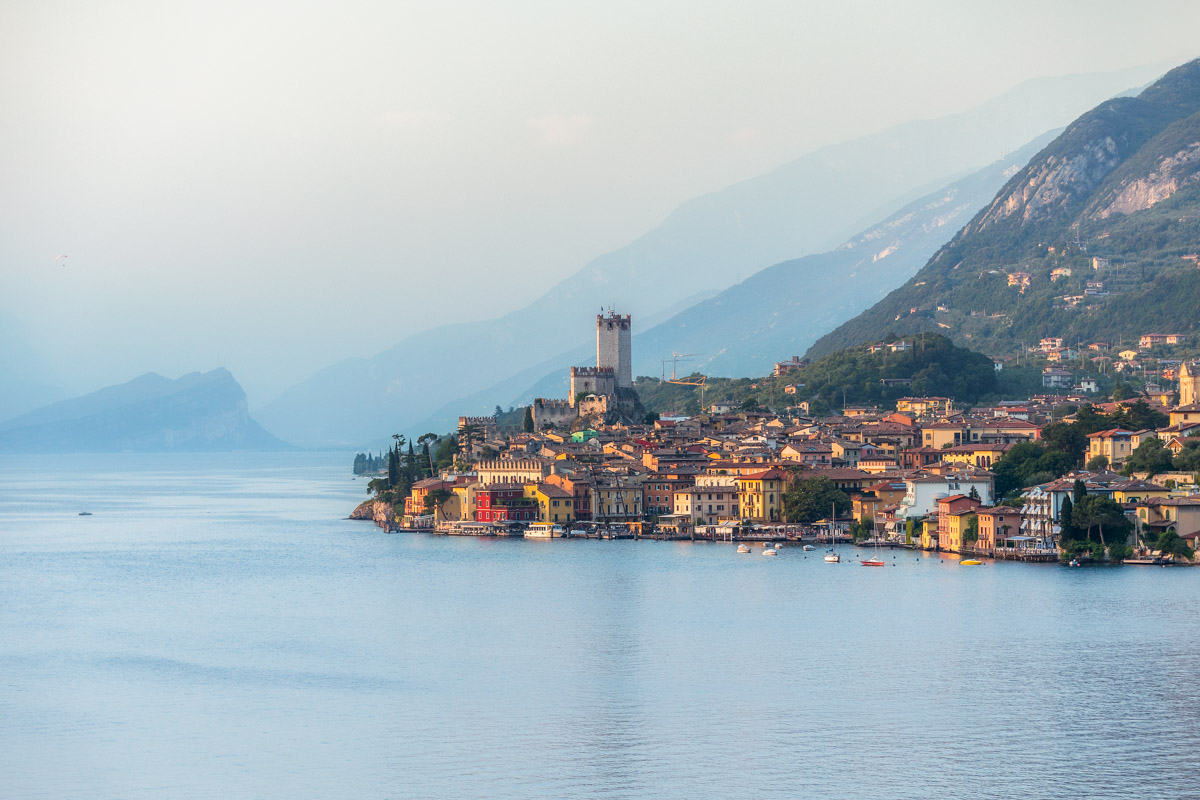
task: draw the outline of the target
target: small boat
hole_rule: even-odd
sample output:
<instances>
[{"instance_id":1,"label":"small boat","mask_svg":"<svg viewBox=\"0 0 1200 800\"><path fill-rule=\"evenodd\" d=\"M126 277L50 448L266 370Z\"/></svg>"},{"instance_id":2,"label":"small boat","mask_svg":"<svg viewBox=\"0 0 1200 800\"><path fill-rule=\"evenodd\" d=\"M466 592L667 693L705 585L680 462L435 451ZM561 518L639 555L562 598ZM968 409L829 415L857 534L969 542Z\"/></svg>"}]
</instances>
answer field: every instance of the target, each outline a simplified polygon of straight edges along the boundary
<instances>
[{"instance_id":1,"label":"small boat","mask_svg":"<svg viewBox=\"0 0 1200 800\"><path fill-rule=\"evenodd\" d=\"M863 566L872 567L884 567L885 563L882 559L879 550L879 539L875 537L874 544L874 554L869 559L860 560L860 564Z\"/></svg>"},{"instance_id":2,"label":"small boat","mask_svg":"<svg viewBox=\"0 0 1200 800\"><path fill-rule=\"evenodd\" d=\"M773 548L769 547L762 550L762 555L767 556L777 556L777 550Z\"/></svg>"},{"instance_id":3,"label":"small boat","mask_svg":"<svg viewBox=\"0 0 1200 800\"><path fill-rule=\"evenodd\" d=\"M739 544L737 548L737 553L749 553L751 549L747 545L743 544Z\"/></svg>"},{"instance_id":4,"label":"small boat","mask_svg":"<svg viewBox=\"0 0 1200 800\"><path fill-rule=\"evenodd\" d=\"M780 542L776 543L772 546L777 550L782 549L784 545L784 543Z\"/></svg>"},{"instance_id":5,"label":"small boat","mask_svg":"<svg viewBox=\"0 0 1200 800\"><path fill-rule=\"evenodd\" d=\"M840 556L835 552L831 552L824 555L824 560L829 563L840 563Z\"/></svg>"},{"instance_id":6,"label":"small boat","mask_svg":"<svg viewBox=\"0 0 1200 800\"><path fill-rule=\"evenodd\" d=\"M968 566L981 565L981 560L971 559L960 560L960 565Z\"/></svg>"},{"instance_id":7,"label":"small boat","mask_svg":"<svg viewBox=\"0 0 1200 800\"><path fill-rule=\"evenodd\" d=\"M1073 559L1067 564L1071 567L1080 567L1081 565L1078 559Z\"/></svg>"},{"instance_id":8,"label":"small boat","mask_svg":"<svg viewBox=\"0 0 1200 800\"><path fill-rule=\"evenodd\" d=\"M804 544L806 545L803 545L802 550L806 552L810 551L814 551L816 548L812 545L808 544Z\"/></svg>"},{"instance_id":9,"label":"small boat","mask_svg":"<svg viewBox=\"0 0 1200 800\"><path fill-rule=\"evenodd\" d=\"M77 514L80 516L91 516L93 512L84 511L82 511Z\"/></svg>"},{"instance_id":10,"label":"small boat","mask_svg":"<svg viewBox=\"0 0 1200 800\"><path fill-rule=\"evenodd\" d=\"M524 538L546 539L559 538L565 538L565 531L562 526L545 523L536 523L528 526L524 533Z\"/></svg>"}]
</instances>

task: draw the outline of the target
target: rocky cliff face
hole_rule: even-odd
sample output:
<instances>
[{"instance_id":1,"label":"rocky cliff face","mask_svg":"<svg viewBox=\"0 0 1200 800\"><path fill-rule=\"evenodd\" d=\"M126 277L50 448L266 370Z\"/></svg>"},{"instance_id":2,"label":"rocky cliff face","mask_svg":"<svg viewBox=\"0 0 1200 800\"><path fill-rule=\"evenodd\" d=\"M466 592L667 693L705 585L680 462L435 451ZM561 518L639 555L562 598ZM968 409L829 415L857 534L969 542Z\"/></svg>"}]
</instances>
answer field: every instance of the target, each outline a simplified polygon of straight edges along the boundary
<instances>
[{"instance_id":1,"label":"rocky cliff face","mask_svg":"<svg viewBox=\"0 0 1200 800\"><path fill-rule=\"evenodd\" d=\"M1156 167L1145 177L1125 179L1115 188L1116 196L1089 215L1094 220L1106 219L1114 215L1129 215L1149 208L1171 197L1181 189L1200 181L1200 141L1194 141L1175 153L1161 157Z\"/></svg>"},{"instance_id":2,"label":"rocky cliff face","mask_svg":"<svg viewBox=\"0 0 1200 800\"><path fill-rule=\"evenodd\" d=\"M356 520L367 520L371 521L388 532L398 530L398 526L395 520L395 513L393 504L376 500L369 500L362 503L354 509L349 518Z\"/></svg>"},{"instance_id":3,"label":"rocky cliff face","mask_svg":"<svg viewBox=\"0 0 1200 800\"><path fill-rule=\"evenodd\" d=\"M1023 341L1053 335L1074 341L1112 340L1145 332L1147 319L1162 317L1183 333L1197 325L1194 311L1186 308L1200 293L1200 276L1185 258L1200 237L1200 58L1170 71L1138 96L1110 100L1080 117L1040 152L995 195L994 199L909 281L868 310L821 338L808 353L813 357L894 333L901 335L927 331L949 332L956 342L997 354L1009 353ZM1032 281L1019 292L1009 288L1006 272L1027 272ZM1115 266L1107 274L1097 275L1091 257L1098 256ZM1088 280L1104 284L1099 294L1087 287Z\"/></svg>"}]
</instances>

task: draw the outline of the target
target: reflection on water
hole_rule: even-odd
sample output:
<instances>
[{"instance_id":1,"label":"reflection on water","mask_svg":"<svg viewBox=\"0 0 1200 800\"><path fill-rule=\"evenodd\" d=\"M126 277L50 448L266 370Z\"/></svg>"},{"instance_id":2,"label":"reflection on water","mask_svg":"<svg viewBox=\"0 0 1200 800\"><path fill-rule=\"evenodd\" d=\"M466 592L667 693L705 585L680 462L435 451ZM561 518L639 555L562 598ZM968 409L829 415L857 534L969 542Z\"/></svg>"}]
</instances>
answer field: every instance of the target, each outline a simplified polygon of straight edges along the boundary
<instances>
[{"instance_id":1,"label":"reflection on water","mask_svg":"<svg viewBox=\"0 0 1200 800\"><path fill-rule=\"evenodd\" d=\"M818 554L785 548L777 559L735 555L728 545L641 542L484 540L383 534L370 525L342 520L366 487L348 476L345 457L281 455L0 460L0 768L6 797L885 797L1196 797L1194 776L1200 764L1200 710L1194 700L1200 665L1200 569L1067 569L1042 565L991 564L971 569L910 553L888 554L886 570L824 564Z\"/></svg>"}]
</instances>

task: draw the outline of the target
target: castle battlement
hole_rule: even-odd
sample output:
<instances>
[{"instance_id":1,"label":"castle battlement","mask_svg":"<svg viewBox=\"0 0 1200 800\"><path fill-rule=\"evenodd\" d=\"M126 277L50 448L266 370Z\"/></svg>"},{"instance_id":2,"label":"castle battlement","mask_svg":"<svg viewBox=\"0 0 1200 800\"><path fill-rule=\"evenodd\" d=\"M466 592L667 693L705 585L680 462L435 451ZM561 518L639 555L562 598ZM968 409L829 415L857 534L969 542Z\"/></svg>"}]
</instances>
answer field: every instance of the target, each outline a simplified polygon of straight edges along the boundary
<instances>
[{"instance_id":1,"label":"castle battlement","mask_svg":"<svg viewBox=\"0 0 1200 800\"><path fill-rule=\"evenodd\" d=\"M588 377L606 375L615 375L613 367L571 367L571 373L572 377Z\"/></svg>"},{"instance_id":2,"label":"castle battlement","mask_svg":"<svg viewBox=\"0 0 1200 800\"><path fill-rule=\"evenodd\" d=\"M570 404L568 400L562 399L535 398L535 408L539 407L547 410L569 408Z\"/></svg>"},{"instance_id":3,"label":"castle battlement","mask_svg":"<svg viewBox=\"0 0 1200 800\"><path fill-rule=\"evenodd\" d=\"M628 330L631 325L631 319L630 315L619 315L613 312L597 315L597 324L598 328L603 324L623 328Z\"/></svg>"}]
</instances>

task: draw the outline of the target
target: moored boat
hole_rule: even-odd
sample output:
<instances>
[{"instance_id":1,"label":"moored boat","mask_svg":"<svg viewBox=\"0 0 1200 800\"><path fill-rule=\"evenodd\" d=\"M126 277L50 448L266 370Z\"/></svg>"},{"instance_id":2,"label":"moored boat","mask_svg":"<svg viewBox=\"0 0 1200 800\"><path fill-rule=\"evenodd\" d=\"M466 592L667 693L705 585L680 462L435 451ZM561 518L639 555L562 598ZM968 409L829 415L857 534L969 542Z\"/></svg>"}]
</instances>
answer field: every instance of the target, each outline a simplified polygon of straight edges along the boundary
<instances>
[{"instance_id":1,"label":"moored boat","mask_svg":"<svg viewBox=\"0 0 1200 800\"><path fill-rule=\"evenodd\" d=\"M524 538L542 539L565 538L565 531L563 526L546 523L535 523L528 526L524 533Z\"/></svg>"},{"instance_id":2,"label":"moored boat","mask_svg":"<svg viewBox=\"0 0 1200 800\"><path fill-rule=\"evenodd\" d=\"M744 544L738 544L736 551L739 553L749 553L751 549L750 547Z\"/></svg>"},{"instance_id":3,"label":"moored boat","mask_svg":"<svg viewBox=\"0 0 1200 800\"><path fill-rule=\"evenodd\" d=\"M871 559L860 560L860 564L863 566L874 567L884 567L885 563L882 559L873 558Z\"/></svg>"},{"instance_id":4,"label":"moored boat","mask_svg":"<svg viewBox=\"0 0 1200 800\"><path fill-rule=\"evenodd\" d=\"M969 566L980 565L983 563L979 560L973 559L965 559L960 561L960 565Z\"/></svg>"}]
</instances>

